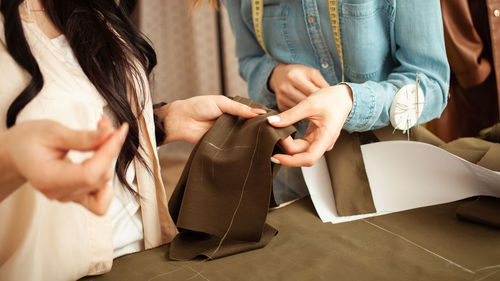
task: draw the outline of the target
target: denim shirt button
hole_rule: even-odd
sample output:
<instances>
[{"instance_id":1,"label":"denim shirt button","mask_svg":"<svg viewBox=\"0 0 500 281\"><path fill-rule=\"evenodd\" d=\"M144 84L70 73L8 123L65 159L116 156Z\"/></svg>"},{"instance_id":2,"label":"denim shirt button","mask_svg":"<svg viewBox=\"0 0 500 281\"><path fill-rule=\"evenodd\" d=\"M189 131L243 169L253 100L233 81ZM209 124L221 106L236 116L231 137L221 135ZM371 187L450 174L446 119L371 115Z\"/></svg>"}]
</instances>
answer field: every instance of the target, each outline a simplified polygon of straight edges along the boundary
<instances>
[{"instance_id":1,"label":"denim shirt button","mask_svg":"<svg viewBox=\"0 0 500 281\"><path fill-rule=\"evenodd\" d=\"M324 70L325 69L329 67L329 63L327 61L323 61L321 64L321 66Z\"/></svg>"},{"instance_id":2,"label":"denim shirt button","mask_svg":"<svg viewBox=\"0 0 500 281\"><path fill-rule=\"evenodd\" d=\"M307 20L309 24L313 24L315 21L314 17L313 16L309 16L308 15Z\"/></svg>"}]
</instances>

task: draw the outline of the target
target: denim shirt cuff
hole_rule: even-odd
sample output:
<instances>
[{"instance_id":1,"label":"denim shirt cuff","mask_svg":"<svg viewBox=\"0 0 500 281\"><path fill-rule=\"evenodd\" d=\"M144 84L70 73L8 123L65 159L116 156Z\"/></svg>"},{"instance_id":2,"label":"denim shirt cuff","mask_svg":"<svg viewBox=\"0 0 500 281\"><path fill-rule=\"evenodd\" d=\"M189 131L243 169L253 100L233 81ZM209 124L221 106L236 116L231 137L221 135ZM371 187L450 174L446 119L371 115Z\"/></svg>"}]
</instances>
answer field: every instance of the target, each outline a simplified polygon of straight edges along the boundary
<instances>
[{"instance_id":1,"label":"denim shirt cuff","mask_svg":"<svg viewBox=\"0 0 500 281\"><path fill-rule=\"evenodd\" d=\"M277 105L276 96L274 92L269 88L269 81L271 74L274 69L279 63L266 54L263 58L261 63L259 83L260 87L261 88L257 90L261 93L260 96L261 100L259 101L268 107L277 110Z\"/></svg>"},{"instance_id":2,"label":"denim shirt cuff","mask_svg":"<svg viewBox=\"0 0 500 281\"><path fill-rule=\"evenodd\" d=\"M375 92L370 89L371 88L360 84L352 83L348 82L344 82L340 84L344 84L347 85L351 88L353 100L353 106L351 111L343 126L343 129L349 132L360 131L364 131L368 130L373 122L375 109L376 105L376 99Z\"/></svg>"}]
</instances>

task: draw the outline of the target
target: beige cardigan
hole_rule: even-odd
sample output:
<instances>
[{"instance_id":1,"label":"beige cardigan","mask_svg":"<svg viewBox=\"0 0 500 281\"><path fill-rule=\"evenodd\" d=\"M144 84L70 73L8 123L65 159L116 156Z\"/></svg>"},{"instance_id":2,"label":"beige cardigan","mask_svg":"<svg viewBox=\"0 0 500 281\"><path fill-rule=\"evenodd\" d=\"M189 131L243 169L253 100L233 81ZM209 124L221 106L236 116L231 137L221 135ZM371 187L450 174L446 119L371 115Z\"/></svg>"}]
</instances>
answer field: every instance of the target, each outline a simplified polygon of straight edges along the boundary
<instances>
[{"instance_id":1,"label":"beige cardigan","mask_svg":"<svg viewBox=\"0 0 500 281\"><path fill-rule=\"evenodd\" d=\"M27 182L6 198L0 198L0 280L73 280L84 276L104 273L110 270L112 265L112 236L110 219L106 216L100 217L94 215L76 203L63 203L49 200ZM37 60L45 81L44 87L37 97L18 114L17 123L38 118L55 120L72 129L95 129L106 103L86 77L71 65L35 24L23 23L25 34L34 56ZM171 241L177 232L168 212L166 194L161 179L155 139L152 106L149 87L144 92L146 99L146 107L139 119L140 129L140 141L147 152L145 158L155 177L149 174L140 163L135 160L136 174L143 224L145 249L149 249ZM30 77L11 57L6 50L3 25L3 19L0 14L0 132L6 130L6 113L9 106L27 84ZM68 156L74 161L82 161L90 155L72 151Z\"/></svg>"}]
</instances>

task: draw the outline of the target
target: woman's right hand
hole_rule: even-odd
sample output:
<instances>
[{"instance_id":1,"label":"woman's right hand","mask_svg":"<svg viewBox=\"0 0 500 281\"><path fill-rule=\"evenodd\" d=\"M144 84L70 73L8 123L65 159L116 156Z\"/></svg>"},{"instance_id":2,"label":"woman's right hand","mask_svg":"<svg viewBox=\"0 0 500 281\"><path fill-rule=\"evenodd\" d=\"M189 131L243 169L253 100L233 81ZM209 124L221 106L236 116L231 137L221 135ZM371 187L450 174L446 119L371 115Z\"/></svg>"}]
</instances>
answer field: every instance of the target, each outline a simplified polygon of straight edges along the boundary
<instances>
[{"instance_id":1,"label":"woman's right hand","mask_svg":"<svg viewBox=\"0 0 500 281\"><path fill-rule=\"evenodd\" d=\"M31 121L18 124L6 131L2 141L5 151L7 161L24 181L28 181L38 190L49 198L64 202L72 201L81 204L90 211L98 215L105 215L113 196L113 189L107 184L113 175L113 164L120 151L128 131L128 124L124 124L118 129L114 129L108 119L104 117L99 123L97 131L78 131L70 129L56 122L47 120ZM93 156L78 164L73 163L67 158L67 154L70 150L87 151L94 151Z\"/></svg>"},{"instance_id":2,"label":"woman's right hand","mask_svg":"<svg viewBox=\"0 0 500 281\"><path fill-rule=\"evenodd\" d=\"M329 87L328 83L324 78L319 70L311 67L299 64L279 64L274 69L269 80L269 86L276 95L277 104L280 111L285 111L293 107L313 93L323 88Z\"/></svg>"}]
</instances>

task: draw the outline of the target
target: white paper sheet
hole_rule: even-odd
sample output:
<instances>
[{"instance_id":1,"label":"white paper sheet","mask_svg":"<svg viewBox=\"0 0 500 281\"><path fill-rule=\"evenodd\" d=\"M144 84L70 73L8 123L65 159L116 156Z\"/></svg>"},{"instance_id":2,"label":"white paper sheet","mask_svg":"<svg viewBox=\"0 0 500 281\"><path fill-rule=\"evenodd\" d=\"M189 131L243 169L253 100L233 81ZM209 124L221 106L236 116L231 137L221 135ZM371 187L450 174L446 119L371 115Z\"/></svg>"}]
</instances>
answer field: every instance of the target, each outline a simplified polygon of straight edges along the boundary
<instances>
[{"instance_id":1,"label":"white paper sheet","mask_svg":"<svg viewBox=\"0 0 500 281\"><path fill-rule=\"evenodd\" d=\"M313 167L303 167L302 171L314 205L322 221L336 223L416 208L450 202L478 195L487 195L500 197L500 173L478 166L434 146L419 142L405 141L391 141L374 143L361 146L361 148L374 202L377 212L372 214L339 217L336 211L334 197L325 158L320 159Z\"/></svg>"}]
</instances>

